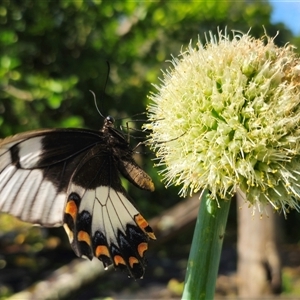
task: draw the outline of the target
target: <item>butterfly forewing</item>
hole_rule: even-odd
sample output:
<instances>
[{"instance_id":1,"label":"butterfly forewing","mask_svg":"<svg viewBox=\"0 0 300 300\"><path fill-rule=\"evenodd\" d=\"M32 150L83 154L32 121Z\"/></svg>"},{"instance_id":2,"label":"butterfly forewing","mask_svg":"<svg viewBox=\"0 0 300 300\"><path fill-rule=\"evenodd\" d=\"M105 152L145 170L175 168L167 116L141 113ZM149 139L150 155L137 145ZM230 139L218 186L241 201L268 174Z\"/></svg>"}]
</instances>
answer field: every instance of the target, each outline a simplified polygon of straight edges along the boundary
<instances>
[{"instance_id":1,"label":"butterfly forewing","mask_svg":"<svg viewBox=\"0 0 300 300\"><path fill-rule=\"evenodd\" d=\"M0 210L10 213L25 221L46 226L55 226L62 225L63 212L66 199L66 193L70 179L77 165L84 154L88 145L93 146L95 142L94 133L99 133L91 131L90 135L85 131L67 130L63 129L61 130L49 130L29 132L5 139L0 142L0 167ZM75 139L83 135L82 143L75 142L72 153L70 142L70 137ZM86 135L90 136L90 144L87 143Z\"/></svg>"},{"instance_id":2,"label":"butterfly forewing","mask_svg":"<svg viewBox=\"0 0 300 300\"><path fill-rule=\"evenodd\" d=\"M119 172L137 186L144 189L154 190L152 179L135 163L132 157L132 151L121 133L110 127L106 126L100 131L95 131L83 129L64 129L44 130L29 132L0 141L0 210L16 216L25 221L46 226L64 225L74 252L78 255L91 259L95 256L101 260L106 268L111 264L120 269L127 269L131 277L138 278L143 277L145 265L144 254L148 247L148 239L155 239L152 229L130 201L128 196L121 184Z\"/></svg>"}]
</instances>

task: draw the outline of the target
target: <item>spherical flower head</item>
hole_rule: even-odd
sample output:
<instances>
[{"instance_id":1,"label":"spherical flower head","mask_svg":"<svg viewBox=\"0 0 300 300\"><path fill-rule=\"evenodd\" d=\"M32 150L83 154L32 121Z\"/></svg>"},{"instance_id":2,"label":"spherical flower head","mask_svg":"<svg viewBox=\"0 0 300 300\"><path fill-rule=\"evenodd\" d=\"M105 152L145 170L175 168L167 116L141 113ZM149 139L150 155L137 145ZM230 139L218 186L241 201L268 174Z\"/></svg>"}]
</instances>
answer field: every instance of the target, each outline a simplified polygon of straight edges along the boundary
<instances>
[{"instance_id":1,"label":"spherical flower head","mask_svg":"<svg viewBox=\"0 0 300 300\"><path fill-rule=\"evenodd\" d=\"M281 48L276 46L273 39L266 36L261 39L255 39L248 34L233 32L232 38L219 32L217 37L210 34L204 46L199 40L196 49L190 44L187 50L181 53L178 58L172 58L172 66L164 72L160 86L155 85L157 92L150 95L151 102L148 108L150 123L144 126L150 130L149 143L155 152L158 160L157 165L164 166L162 173L167 186L172 184L182 185L181 196L207 188L211 193L211 198L227 200L241 190L249 202L263 212L264 204L271 203L275 209L299 208L300 185L300 62L290 45Z\"/></svg>"}]
</instances>

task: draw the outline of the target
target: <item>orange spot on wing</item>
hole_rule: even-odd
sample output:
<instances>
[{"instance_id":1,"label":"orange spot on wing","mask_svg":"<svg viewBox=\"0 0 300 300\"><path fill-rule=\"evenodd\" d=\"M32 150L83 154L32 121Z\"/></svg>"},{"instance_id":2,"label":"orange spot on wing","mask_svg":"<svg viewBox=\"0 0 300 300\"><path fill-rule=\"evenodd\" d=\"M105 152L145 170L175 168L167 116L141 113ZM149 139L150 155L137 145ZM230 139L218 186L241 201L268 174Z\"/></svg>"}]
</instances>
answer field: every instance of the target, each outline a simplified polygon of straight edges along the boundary
<instances>
[{"instance_id":1,"label":"orange spot on wing","mask_svg":"<svg viewBox=\"0 0 300 300\"><path fill-rule=\"evenodd\" d=\"M143 256L145 252L148 248L148 244L143 242L144 243L141 243L139 244L137 249L140 256L140 257L144 257Z\"/></svg>"},{"instance_id":2,"label":"orange spot on wing","mask_svg":"<svg viewBox=\"0 0 300 300\"><path fill-rule=\"evenodd\" d=\"M103 245L99 245L101 246L97 246L95 252L95 256L98 257L102 255L109 257L110 257L109 251L107 247Z\"/></svg>"},{"instance_id":3,"label":"orange spot on wing","mask_svg":"<svg viewBox=\"0 0 300 300\"><path fill-rule=\"evenodd\" d=\"M72 218L75 224L75 222L78 210L76 203L72 200L71 200L67 202L65 209L65 213L71 215Z\"/></svg>"},{"instance_id":4,"label":"orange spot on wing","mask_svg":"<svg viewBox=\"0 0 300 300\"><path fill-rule=\"evenodd\" d=\"M90 236L87 232L83 231L79 231L77 235L77 237L78 241L82 242L86 242L90 247L91 245L91 241Z\"/></svg>"},{"instance_id":5,"label":"orange spot on wing","mask_svg":"<svg viewBox=\"0 0 300 300\"><path fill-rule=\"evenodd\" d=\"M134 265L134 264L139 263L138 259L135 257L131 256L129 259L129 264L132 269Z\"/></svg>"},{"instance_id":6,"label":"orange spot on wing","mask_svg":"<svg viewBox=\"0 0 300 300\"><path fill-rule=\"evenodd\" d=\"M136 223L150 238L154 240L156 239L155 235L152 230L147 221L143 218L141 214L137 214L134 218L134 219Z\"/></svg>"},{"instance_id":7,"label":"orange spot on wing","mask_svg":"<svg viewBox=\"0 0 300 300\"><path fill-rule=\"evenodd\" d=\"M139 214L135 216L135 221L140 228L144 230L144 227L145 229L148 225L147 221Z\"/></svg>"},{"instance_id":8,"label":"orange spot on wing","mask_svg":"<svg viewBox=\"0 0 300 300\"><path fill-rule=\"evenodd\" d=\"M126 265L126 264L122 256L118 255L115 255L113 259L116 266L118 266L120 264Z\"/></svg>"}]
</instances>

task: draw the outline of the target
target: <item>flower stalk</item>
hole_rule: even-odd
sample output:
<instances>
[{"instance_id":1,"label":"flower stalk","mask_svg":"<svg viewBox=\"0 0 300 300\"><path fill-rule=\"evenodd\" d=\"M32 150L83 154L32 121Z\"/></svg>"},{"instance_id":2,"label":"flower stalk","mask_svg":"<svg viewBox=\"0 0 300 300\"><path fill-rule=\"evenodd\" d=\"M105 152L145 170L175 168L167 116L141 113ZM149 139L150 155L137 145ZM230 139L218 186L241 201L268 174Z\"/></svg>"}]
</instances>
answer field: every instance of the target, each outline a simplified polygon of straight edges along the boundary
<instances>
[{"instance_id":1,"label":"flower stalk","mask_svg":"<svg viewBox=\"0 0 300 300\"><path fill-rule=\"evenodd\" d=\"M181 299L197 299L202 300L209 299L214 299L215 287L218 272L222 246L224 237L228 214L230 205L230 201L222 201L219 208L217 201L211 199L208 191L205 191L202 196L197 220L190 252L187 269L183 294Z\"/></svg>"}]
</instances>

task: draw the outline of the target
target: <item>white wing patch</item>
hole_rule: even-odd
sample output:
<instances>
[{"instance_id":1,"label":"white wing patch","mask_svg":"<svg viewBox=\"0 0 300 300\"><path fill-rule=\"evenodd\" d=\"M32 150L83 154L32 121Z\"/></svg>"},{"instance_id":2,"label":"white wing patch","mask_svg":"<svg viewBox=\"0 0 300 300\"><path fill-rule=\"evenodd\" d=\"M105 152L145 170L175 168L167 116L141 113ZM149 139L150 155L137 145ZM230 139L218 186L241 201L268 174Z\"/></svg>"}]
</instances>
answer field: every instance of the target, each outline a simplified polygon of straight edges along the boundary
<instances>
[{"instance_id":1,"label":"white wing patch","mask_svg":"<svg viewBox=\"0 0 300 300\"><path fill-rule=\"evenodd\" d=\"M96 195L94 211L102 211L103 220L103 224L99 223L97 219L92 223L92 233L94 234L97 230L106 232L107 241L115 243L117 242L117 231L120 230L125 232L127 224L135 224L134 217L138 212L128 199L120 192L118 192L113 189L109 187L98 187L95 193Z\"/></svg>"},{"instance_id":2,"label":"white wing patch","mask_svg":"<svg viewBox=\"0 0 300 300\"><path fill-rule=\"evenodd\" d=\"M26 170L24 171L23 169L20 173L16 167L11 166L7 168L10 169L9 175L13 175L11 177L7 175L7 180L5 185L3 189L1 190L0 194L0 198L4 200L3 207L3 211L9 211L10 207L11 207L11 203L14 203L14 199L17 197L19 190L20 190L23 183L26 179L27 177L30 173L30 171Z\"/></svg>"},{"instance_id":3,"label":"white wing patch","mask_svg":"<svg viewBox=\"0 0 300 300\"><path fill-rule=\"evenodd\" d=\"M117 243L117 230L125 231L127 224L135 224L133 217L139 213L127 198L120 192L118 192L108 186L101 186L93 190L85 190L79 186L72 184L70 187L68 194L76 193L80 196L81 200L79 207L78 214L86 210L92 217L91 232L93 236L97 230L98 231L105 232L107 240L112 243Z\"/></svg>"},{"instance_id":4,"label":"white wing patch","mask_svg":"<svg viewBox=\"0 0 300 300\"><path fill-rule=\"evenodd\" d=\"M11 156L9 151L5 149L0 149L0 175L1 177L1 172L6 166L10 164L11 160Z\"/></svg>"},{"instance_id":5,"label":"white wing patch","mask_svg":"<svg viewBox=\"0 0 300 300\"><path fill-rule=\"evenodd\" d=\"M36 200L33 204L32 210L32 214L33 218L42 219L44 224L54 224L57 226L62 224L64 208L65 207L66 197L65 193L61 193L57 194L56 187L50 181L44 180L40 186L38 192L36 196Z\"/></svg>"},{"instance_id":6,"label":"white wing patch","mask_svg":"<svg viewBox=\"0 0 300 300\"><path fill-rule=\"evenodd\" d=\"M138 212L125 196L123 194L112 189L109 189L109 192L107 196L108 198L106 209L106 212L109 217L110 221L108 224L111 224L112 228L121 229L119 230L125 231L126 227L126 225L130 223L134 225L134 221L133 218ZM97 201L99 199L98 195L97 197Z\"/></svg>"},{"instance_id":7,"label":"white wing patch","mask_svg":"<svg viewBox=\"0 0 300 300\"><path fill-rule=\"evenodd\" d=\"M42 141L43 137L35 137L29 139L22 142L22 147L20 147L19 152L20 162L20 166L25 169L28 168L32 168L36 166L43 152L42 149Z\"/></svg>"},{"instance_id":8,"label":"white wing patch","mask_svg":"<svg viewBox=\"0 0 300 300\"><path fill-rule=\"evenodd\" d=\"M52 183L44 179L43 176L42 170L37 169L33 170L27 170L19 169L15 166L9 165L0 174L0 210L11 214L27 222L35 223L50 227L62 225L63 219L63 213L66 200L66 196L65 193L57 194L56 189Z\"/></svg>"},{"instance_id":9,"label":"white wing patch","mask_svg":"<svg viewBox=\"0 0 300 300\"><path fill-rule=\"evenodd\" d=\"M3 198L3 194L2 191L3 187L5 187L7 183L13 175L16 172L17 168L11 165L8 165L0 174L0 191L1 189L0 197L1 195L0 200L1 202L6 200Z\"/></svg>"},{"instance_id":10,"label":"white wing patch","mask_svg":"<svg viewBox=\"0 0 300 300\"><path fill-rule=\"evenodd\" d=\"M27 176L27 177L23 182L21 187L14 201L12 209L12 214L16 215L17 216L21 216L22 212L26 212L26 208L30 209L32 205L32 201L33 201L36 195L41 183L43 179L42 174L40 170L31 170L33 171L25 170L19 170L20 173L24 172L30 173L30 176ZM34 178L34 180L31 179Z\"/></svg>"},{"instance_id":11,"label":"white wing patch","mask_svg":"<svg viewBox=\"0 0 300 300\"><path fill-rule=\"evenodd\" d=\"M35 168L39 161L43 152L42 145L43 135L36 137L32 137L27 140L20 139L1 145L0 154L0 210L11 214L19 218L24 221L39 224L50 227L62 225L64 209L66 201L66 194L62 192L58 193L57 189L53 183L45 178L43 170ZM18 166L13 164L17 162L12 162L12 152L11 148L20 144L17 149Z\"/></svg>"}]
</instances>

